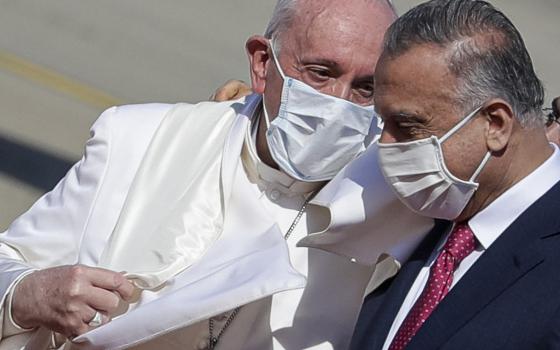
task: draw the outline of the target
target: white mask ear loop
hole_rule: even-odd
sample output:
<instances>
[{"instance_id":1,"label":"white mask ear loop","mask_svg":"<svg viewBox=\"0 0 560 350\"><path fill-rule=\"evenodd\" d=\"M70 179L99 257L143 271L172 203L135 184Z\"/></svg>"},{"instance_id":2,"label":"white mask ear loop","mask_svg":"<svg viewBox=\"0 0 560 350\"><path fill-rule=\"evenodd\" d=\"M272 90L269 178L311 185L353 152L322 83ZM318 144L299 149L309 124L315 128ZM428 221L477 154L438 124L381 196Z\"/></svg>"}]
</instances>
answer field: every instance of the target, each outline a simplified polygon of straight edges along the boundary
<instances>
[{"instance_id":1,"label":"white mask ear loop","mask_svg":"<svg viewBox=\"0 0 560 350\"><path fill-rule=\"evenodd\" d=\"M267 129L267 131L270 127L270 122L269 117L265 103L265 100L264 95L262 98L263 112L264 117Z\"/></svg>"},{"instance_id":2,"label":"white mask ear loop","mask_svg":"<svg viewBox=\"0 0 560 350\"><path fill-rule=\"evenodd\" d=\"M468 115L451 129L443 136L439 140L440 146L444 142L451 136L468 123L482 108L482 105ZM492 152L488 151L480 164L472 176L469 181L474 182L477 177L478 177L489 160Z\"/></svg>"},{"instance_id":3,"label":"white mask ear loop","mask_svg":"<svg viewBox=\"0 0 560 350\"><path fill-rule=\"evenodd\" d=\"M283 80L286 80L286 77L280 65L278 58L277 58L274 46L274 42L272 38L271 40L270 38L269 43L271 50L272 57L274 61L278 71L280 74Z\"/></svg>"},{"instance_id":4,"label":"white mask ear loop","mask_svg":"<svg viewBox=\"0 0 560 350\"><path fill-rule=\"evenodd\" d=\"M446 140L469 122L482 108L482 106L472 112L468 115L451 129L443 136L439 139L439 143L441 144L446 141Z\"/></svg>"},{"instance_id":5,"label":"white mask ear loop","mask_svg":"<svg viewBox=\"0 0 560 350\"><path fill-rule=\"evenodd\" d=\"M479 176L483 169L485 167L491 156L491 152L489 151L488 151L477 169L476 170L472 176L469 181L472 182L474 182L478 176Z\"/></svg>"},{"instance_id":6,"label":"white mask ear loop","mask_svg":"<svg viewBox=\"0 0 560 350\"><path fill-rule=\"evenodd\" d=\"M283 80L287 79L286 78L282 69L276 56L273 39L269 39L268 42L271 50L271 54L277 68L277 69ZM270 127L270 120L265 103L264 95L262 99L264 117L267 129L267 131Z\"/></svg>"}]
</instances>

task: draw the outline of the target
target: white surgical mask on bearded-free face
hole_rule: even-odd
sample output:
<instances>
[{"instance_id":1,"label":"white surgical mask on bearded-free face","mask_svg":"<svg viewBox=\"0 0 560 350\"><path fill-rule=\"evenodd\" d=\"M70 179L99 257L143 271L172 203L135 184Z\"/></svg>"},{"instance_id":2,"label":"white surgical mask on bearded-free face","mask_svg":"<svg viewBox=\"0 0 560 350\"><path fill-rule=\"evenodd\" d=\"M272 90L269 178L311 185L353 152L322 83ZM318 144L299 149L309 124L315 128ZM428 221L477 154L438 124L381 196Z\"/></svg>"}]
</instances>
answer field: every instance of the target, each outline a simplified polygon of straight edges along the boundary
<instances>
[{"instance_id":1,"label":"white surgical mask on bearded-free face","mask_svg":"<svg viewBox=\"0 0 560 350\"><path fill-rule=\"evenodd\" d=\"M445 141L477 114L481 107L477 109L466 117L440 139L435 136L429 138L403 143L378 143L378 159L381 170L386 180L403 203L412 210L421 215L434 218L453 220L460 215L479 186L474 182L492 155L488 152L468 182L454 176L446 167L441 145Z\"/></svg>"},{"instance_id":2,"label":"white surgical mask on bearded-free face","mask_svg":"<svg viewBox=\"0 0 560 350\"><path fill-rule=\"evenodd\" d=\"M277 117L271 123L265 106L263 106L264 113L268 129L266 134L269 150L274 160L282 170L295 179L308 182L330 180L348 163L365 150L365 139L369 132L371 124L375 120L377 127L377 119L373 106L363 107L343 99L320 93L312 87L298 80L286 76L280 66L271 43L272 55L277 68L284 81L283 85L280 105Z\"/></svg>"}]
</instances>

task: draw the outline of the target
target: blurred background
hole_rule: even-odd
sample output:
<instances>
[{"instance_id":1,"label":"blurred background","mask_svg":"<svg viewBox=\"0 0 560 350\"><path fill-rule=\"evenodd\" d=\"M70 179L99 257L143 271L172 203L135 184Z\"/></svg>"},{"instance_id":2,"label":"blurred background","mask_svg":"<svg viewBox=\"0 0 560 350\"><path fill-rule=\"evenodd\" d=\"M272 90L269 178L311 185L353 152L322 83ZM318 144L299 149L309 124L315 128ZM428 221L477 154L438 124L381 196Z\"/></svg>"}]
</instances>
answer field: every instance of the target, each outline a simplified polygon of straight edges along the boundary
<instances>
[{"instance_id":1,"label":"blurred background","mask_svg":"<svg viewBox=\"0 0 560 350\"><path fill-rule=\"evenodd\" d=\"M144 102L194 102L208 98L216 88L229 78L249 79L244 49L245 39L251 34L263 32L275 0L118 0L50 0L0 0L0 233L44 193L53 187L75 161L79 160L91 124L103 110L111 105ZM509 15L523 35L534 60L537 70L547 89L547 103L560 92L560 0L496 0L492 2ZM422 1L394 0L397 10L402 13Z\"/></svg>"}]
</instances>

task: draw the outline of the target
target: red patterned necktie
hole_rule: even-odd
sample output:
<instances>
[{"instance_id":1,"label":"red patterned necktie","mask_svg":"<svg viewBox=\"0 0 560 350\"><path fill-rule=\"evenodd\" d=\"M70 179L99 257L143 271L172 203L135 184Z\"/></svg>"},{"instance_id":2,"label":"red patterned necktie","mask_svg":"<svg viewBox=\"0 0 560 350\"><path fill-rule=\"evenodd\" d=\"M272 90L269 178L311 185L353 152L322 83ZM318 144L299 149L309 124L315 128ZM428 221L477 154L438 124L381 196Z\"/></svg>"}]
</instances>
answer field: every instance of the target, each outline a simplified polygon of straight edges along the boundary
<instances>
[{"instance_id":1,"label":"red patterned necktie","mask_svg":"<svg viewBox=\"0 0 560 350\"><path fill-rule=\"evenodd\" d=\"M414 305L401 325L388 350L400 350L404 349L423 324L440 302L447 294L453 282L453 273L463 259L471 253L475 248L476 243L474 235L472 231L466 223L456 225L436 260L430 269L430 273L428 281L422 293Z\"/></svg>"}]
</instances>

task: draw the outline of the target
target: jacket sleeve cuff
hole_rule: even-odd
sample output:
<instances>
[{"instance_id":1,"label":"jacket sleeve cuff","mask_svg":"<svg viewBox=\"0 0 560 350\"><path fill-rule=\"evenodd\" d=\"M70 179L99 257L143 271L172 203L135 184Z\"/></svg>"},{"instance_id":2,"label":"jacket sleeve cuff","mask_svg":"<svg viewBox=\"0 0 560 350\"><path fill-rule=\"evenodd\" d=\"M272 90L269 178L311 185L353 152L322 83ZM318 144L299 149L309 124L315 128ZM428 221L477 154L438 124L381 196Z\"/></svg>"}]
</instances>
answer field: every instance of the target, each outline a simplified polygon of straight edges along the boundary
<instances>
[{"instance_id":1,"label":"jacket sleeve cuff","mask_svg":"<svg viewBox=\"0 0 560 350\"><path fill-rule=\"evenodd\" d=\"M2 318L2 338L26 332L32 331L33 328L26 329L18 325L15 321L12 315L12 306L13 296L15 289L19 283L23 278L36 271L35 269L32 269L22 273L12 284L9 288L6 298L5 298L3 307L0 311L0 315Z\"/></svg>"}]
</instances>

